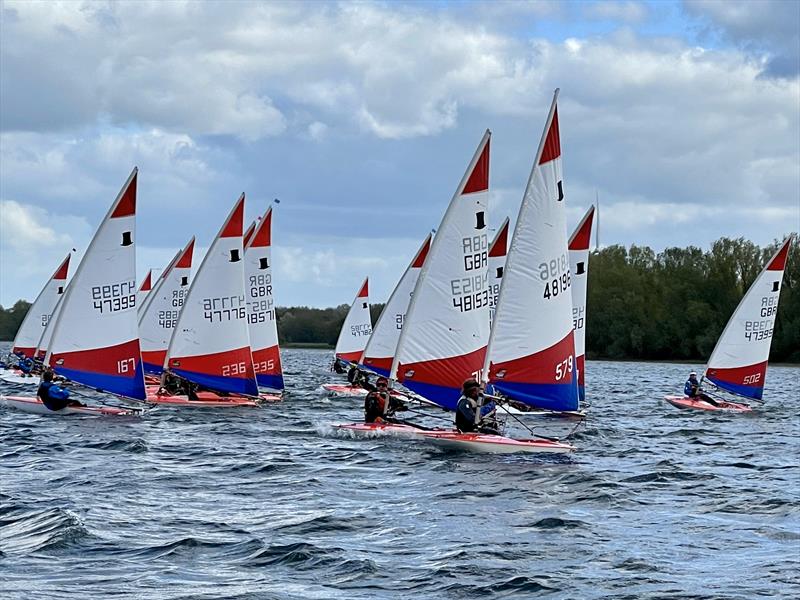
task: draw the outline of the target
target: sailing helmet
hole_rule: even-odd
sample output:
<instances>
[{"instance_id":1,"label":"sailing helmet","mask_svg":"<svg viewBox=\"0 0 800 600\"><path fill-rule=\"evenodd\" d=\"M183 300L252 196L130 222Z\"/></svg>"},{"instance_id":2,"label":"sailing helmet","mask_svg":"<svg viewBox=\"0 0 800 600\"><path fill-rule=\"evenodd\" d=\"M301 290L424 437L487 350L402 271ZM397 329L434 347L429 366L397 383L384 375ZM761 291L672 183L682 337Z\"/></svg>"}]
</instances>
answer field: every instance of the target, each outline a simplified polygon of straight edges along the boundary
<instances>
[{"instance_id":1,"label":"sailing helmet","mask_svg":"<svg viewBox=\"0 0 800 600\"><path fill-rule=\"evenodd\" d=\"M689 373L689 377L695 377L697 376L697 372L696 371L692 371Z\"/></svg>"},{"instance_id":2,"label":"sailing helmet","mask_svg":"<svg viewBox=\"0 0 800 600\"><path fill-rule=\"evenodd\" d=\"M480 388L480 385L475 378L468 378L463 382L462 387L462 393L465 393L471 389Z\"/></svg>"}]
</instances>

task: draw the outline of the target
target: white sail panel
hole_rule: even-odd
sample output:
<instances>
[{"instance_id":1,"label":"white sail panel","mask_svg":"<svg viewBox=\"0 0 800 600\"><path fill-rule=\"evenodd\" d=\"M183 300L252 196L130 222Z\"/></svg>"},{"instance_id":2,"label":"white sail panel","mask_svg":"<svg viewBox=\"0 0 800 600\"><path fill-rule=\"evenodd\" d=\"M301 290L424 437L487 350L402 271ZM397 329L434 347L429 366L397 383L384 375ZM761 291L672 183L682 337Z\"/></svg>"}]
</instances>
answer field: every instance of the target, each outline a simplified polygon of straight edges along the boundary
<instances>
[{"instance_id":1,"label":"white sail panel","mask_svg":"<svg viewBox=\"0 0 800 600\"><path fill-rule=\"evenodd\" d=\"M493 320L501 283L507 255L507 250L509 226L509 218L506 217L491 243L489 247L488 260L488 274L490 307L489 311L490 327Z\"/></svg>"},{"instance_id":2,"label":"white sail panel","mask_svg":"<svg viewBox=\"0 0 800 600\"><path fill-rule=\"evenodd\" d=\"M578 409L577 379L574 375L575 356L571 290L572 277L568 255L559 129L556 91L534 164L521 205L507 259L487 353L488 376L495 389L518 401L541 408L564 411Z\"/></svg>"},{"instance_id":3,"label":"white sail panel","mask_svg":"<svg viewBox=\"0 0 800 600\"><path fill-rule=\"evenodd\" d=\"M393 377L415 392L452 411L456 406L464 379L480 374L489 333L488 241L488 221L490 132L486 131L444 215L419 276L406 317L391 370Z\"/></svg>"},{"instance_id":4,"label":"white sail panel","mask_svg":"<svg viewBox=\"0 0 800 600\"><path fill-rule=\"evenodd\" d=\"M272 208L269 207L263 219L253 224L253 230L249 236L245 234L245 269L249 330L255 373L259 386L276 390L284 389L273 289L271 243Z\"/></svg>"},{"instance_id":5,"label":"white sail panel","mask_svg":"<svg viewBox=\"0 0 800 600\"><path fill-rule=\"evenodd\" d=\"M162 275L155 290L152 291L146 309L140 314L139 323L140 340L142 356L145 372L159 375L162 371L167 349L180 313L189 286L195 241L194 236L177 255Z\"/></svg>"},{"instance_id":6,"label":"white sail panel","mask_svg":"<svg viewBox=\"0 0 800 600\"><path fill-rule=\"evenodd\" d=\"M212 390L256 396L258 392L250 346L244 282L243 237L244 194L242 194L207 252L190 286L171 339L164 367L178 375Z\"/></svg>"},{"instance_id":7,"label":"white sail panel","mask_svg":"<svg viewBox=\"0 0 800 600\"><path fill-rule=\"evenodd\" d=\"M18 356L34 358L37 346L50 320L56 305L63 294L65 290L71 254L68 254L45 285L26 314L18 330L13 343L12 352Z\"/></svg>"},{"instance_id":8,"label":"white sail panel","mask_svg":"<svg viewBox=\"0 0 800 600\"><path fill-rule=\"evenodd\" d=\"M112 393L138 399L145 399L145 391L138 335L136 301L135 224L137 177L138 170L134 169L105 218L100 225L63 297L62 304L53 332L45 362L59 373L77 382Z\"/></svg>"},{"instance_id":9,"label":"white sail panel","mask_svg":"<svg viewBox=\"0 0 800 600\"><path fill-rule=\"evenodd\" d=\"M575 366L578 383L579 401L583 402L585 398L585 350L586 304L589 258L589 251L591 239L592 223L595 209L592 205L579 223L568 242L570 263L572 298L573 329L575 334Z\"/></svg>"},{"instance_id":10,"label":"white sail panel","mask_svg":"<svg viewBox=\"0 0 800 600\"><path fill-rule=\"evenodd\" d=\"M783 275L792 239L791 235L784 242L748 290L727 324L707 364L704 377L720 388L748 398L758 399L762 398L772 337L778 306Z\"/></svg>"},{"instance_id":11,"label":"white sail panel","mask_svg":"<svg viewBox=\"0 0 800 600\"><path fill-rule=\"evenodd\" d=\"M352 304L342 325L335 349L335 356L344 361L359 362L372 332L371 317L369 307L368 278L366 278Z\"/></svg>"},{"instance_id":12,"label":"white sail panel","mask_svg":"<svg viewBox=\"0 0 800 600\"><path fill-rule=\"evenodd\" d=\"M45 359L54 328L59 316L64 294L62 293L58 298L50 318L42 332L39 340L38 340L34 356L39 359ZM64 291L65 293L68 283Z\"/></svg>"},{"instance_id":13,"label":"white sail panel","mask_svg":"<svg viewBox=\"0 0 800 600\"><path fill-rule=\"evenodd\" d=\"M406 313L420 272L430 247L432 234L429 234L421 246L393 291L374 327L364 352L363 365L369 369L383 376L388 376L402 329Z\"/></svg>"}]
</instances>

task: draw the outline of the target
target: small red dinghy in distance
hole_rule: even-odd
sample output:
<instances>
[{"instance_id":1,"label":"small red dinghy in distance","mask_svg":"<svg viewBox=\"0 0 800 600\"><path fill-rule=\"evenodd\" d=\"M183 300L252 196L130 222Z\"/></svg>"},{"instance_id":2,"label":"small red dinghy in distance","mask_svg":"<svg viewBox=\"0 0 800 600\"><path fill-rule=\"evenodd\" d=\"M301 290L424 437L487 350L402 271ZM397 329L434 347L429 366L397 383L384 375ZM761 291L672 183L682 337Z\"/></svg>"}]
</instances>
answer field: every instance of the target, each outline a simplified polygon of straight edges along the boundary
<instances>
[{"instance_id":1,"label":"small red dinghy in distance","mask_svg":"<svg viewBox=\"0 0 800 600\"><path fill-rule=\"evenodd\" d=\"M793 236L789 235L749 288L726 325L709 359L700 382L707 381L717 389L747 400L761 401L765 382L773 330L777 312L783 275ZM710 411L751 412L752 408L748 404L717 399L718 407L699 398L686 397L687 390L683 396L665 396L665 401L678 408Z\"/></svg>"},{"instance_id":2,"label":"small red dinghy in distance","mask_svg":"<svg viewBox=\"0 0 800 600\"><path fill-rule=\"evenodd\" d=\"M699 398L692 398L685 396L664 396L665 401L674 406L681 409L690 409L707 411L752 412L752 408L746 404L733 402L718 401L716 406L705 401Z\"/></svg>"},{"instance_id":3,"label":"small red dinghy in distance","mask_svg":"<svg viewBox=\"0 0 800 600\"><path fill-rule=\"evenodd\" d=\"M49 409L36 397L10 396L0 396L0 402L6 406L25 412L34 414L60 416L65 415L102 416L141 416L143 409L103 406L77 406L67 407L61 410L53 411Z\"/></svg>"}]
</instances>

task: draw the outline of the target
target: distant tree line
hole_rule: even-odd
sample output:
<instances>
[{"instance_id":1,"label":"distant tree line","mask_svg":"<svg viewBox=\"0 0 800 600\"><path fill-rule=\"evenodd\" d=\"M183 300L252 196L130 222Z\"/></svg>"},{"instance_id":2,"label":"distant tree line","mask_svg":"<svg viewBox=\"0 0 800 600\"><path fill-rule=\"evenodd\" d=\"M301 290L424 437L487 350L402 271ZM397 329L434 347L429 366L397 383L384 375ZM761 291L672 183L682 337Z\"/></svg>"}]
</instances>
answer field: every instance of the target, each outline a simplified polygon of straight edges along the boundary
<instances>
[{"instance_id":1,"label":"distant tree line","mask_svg":"<svg viewBox=\"0 0 800 600\"><path fill-rule=\"evenodd\" d=\"M592 252L590 257L587 308L587 353L589 358L668 360L703 360L708 357L731 314L766 262L778 248L778 241L762 249L748 240L721 238L706 253L697 247L669 248L658 254L648 247L614 245ZM349 305L341 305L334 308L321 309L305 307L277 308L277 314L281 344L334 346ZM779 307L771 350L771 360L778 362L800 362L800 251L794 244L784 274ZM9 309L0 309L0 339L12 340L30 304L21 300ZM374 324L384 304L375 304L370 307Z\"/></svg>"}]
</instances>

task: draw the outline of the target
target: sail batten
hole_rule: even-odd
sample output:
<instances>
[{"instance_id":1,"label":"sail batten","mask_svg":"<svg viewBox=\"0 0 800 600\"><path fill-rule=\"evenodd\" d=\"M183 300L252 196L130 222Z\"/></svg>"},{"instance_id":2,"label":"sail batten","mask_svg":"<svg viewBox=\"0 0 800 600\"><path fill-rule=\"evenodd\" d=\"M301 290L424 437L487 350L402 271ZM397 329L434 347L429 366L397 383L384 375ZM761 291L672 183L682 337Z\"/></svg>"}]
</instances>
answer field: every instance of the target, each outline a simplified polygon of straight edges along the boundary
<instances>
[{"instance_id":1,"label":"sail batten","mask_svg":"<svg viewBox=\"0 0 800 600\"><path fill-rule=\"evenodd\" d=\"M577 410L578 401L571 291L572 276L568 256L557 104L558 90L556 90L520 208L509 249L487 351L484 372L495 389L522 403L539 408L563 411Z\"/></svg>"}]
</instances>

